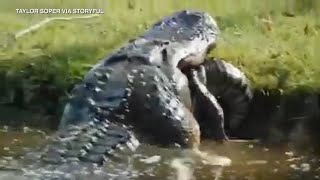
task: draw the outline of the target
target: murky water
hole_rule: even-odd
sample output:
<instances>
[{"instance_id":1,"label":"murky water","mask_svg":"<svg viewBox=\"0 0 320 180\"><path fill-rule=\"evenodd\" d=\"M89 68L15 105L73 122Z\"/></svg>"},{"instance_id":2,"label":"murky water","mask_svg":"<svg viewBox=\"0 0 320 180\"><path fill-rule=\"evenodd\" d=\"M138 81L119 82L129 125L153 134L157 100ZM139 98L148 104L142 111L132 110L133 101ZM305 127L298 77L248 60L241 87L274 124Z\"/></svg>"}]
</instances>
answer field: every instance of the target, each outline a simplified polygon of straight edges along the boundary
<instances>
[{"instance_id":1,"label":"murky water","mask_svg":"<svg viewBox=\"0 0 320 180\"><path fill-rule=\"evenodd\" d=\"M320 179L320 162L319 153L314 150L312 146L298 146L290 144L272 145L266 145L256 142L231 142L223 144L217 144L213 142L202 142L201 153L195 153L191 151L183 151L175 149L167 149L150 146L141 146L135 155L131 156L130 167L128 170L133 174L131 179L177 179L181 180L194 179L201 180L224 179L271 179L275 180L290 179ZM17 169L21 168L20 160L24 153L30 151L46 140L47 135L42 131L24 128L24 132L20 131L12 131L5 128L0 130L0 179L13 179Z\"/></svg>"}]
</instances>

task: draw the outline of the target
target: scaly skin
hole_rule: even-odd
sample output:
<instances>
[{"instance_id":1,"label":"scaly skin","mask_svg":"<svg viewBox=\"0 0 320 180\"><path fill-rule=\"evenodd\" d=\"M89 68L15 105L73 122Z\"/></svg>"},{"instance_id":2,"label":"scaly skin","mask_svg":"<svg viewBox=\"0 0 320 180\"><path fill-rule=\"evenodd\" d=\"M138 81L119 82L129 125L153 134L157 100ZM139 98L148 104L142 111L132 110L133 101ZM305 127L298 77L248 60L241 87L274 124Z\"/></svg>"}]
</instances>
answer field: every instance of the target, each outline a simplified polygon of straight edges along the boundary
<instances>
[{"instance_id":1,"label":"scaly skin","mask_svg":"<svg viewBox=\"0 0 320 180\"><path fill-rule=\"evenodd\" d=\"M218 98L218 101L225 113L225 126L227 133L231 136L237 136L232 132L235 132L240 125L242 121L246 118L251 100L253 96L253 93L251 89L249 80L248 80L243 72L231 64L221 59L208 59L204 64L206 72L207 80L207 87L212 94Z\"/></svg>"},{"instance_id":2,"label":"scaly skin","mask_svg":"<svg viewBox=\"0 0 320 180\"><path fill-rule=\"evenodd\" d=\"M176 143L184 147L197 147L200 142L200 132L198 124L191 113L180 100L177 94L175 87L161 70L153 66L143 65L132 66L132 68L127 76L127 87L125 90L125 98L121 99L119 107L110 107L107 101L92 101L91 97L100 97L104 91L103 87L108 88L108 83L94 87L102 90L98 91L91 89L94 96L88 96L88 84L80 85L73 91L73 95L66 113L72 113L65 117L72 118L76 115L82 114L72 109L76 107L83 112L85 110L90 112L89 117L91 121L81 121L77 124L70 124L58 130L57 134L53 138L43 150L39 153L41 158L35 158L38 162L29 169L33 174L28 176L32 179L37 177L41 179L53 179L57 177L60 179L83 176L83 173L95 168L94 164L106 166L103 177L108 177L108 173L116 171L120 172L124 170L123 163L118 166L114 161L119 159L123 162L138 146L139 142L166 145ZM125 153L120 153L125 150Z\"/></svg>"},{"instance_id":3,"label":"scaly skin","mask_svg":"<svg viewBox=\"0 0 320 180\"><path fill-rule=\"evenodd\" d=\"M88 72L83 81L75 87L71 93L70 101L66 106L57 134L45 150L41 153L43 157L38 164L45 163L45 170L59 169L63 172L69 172L71 167L71 173L76 174L72 169L76 169L73 162L77 161L76 165L81 173L82 168L86 169L93 164L103 164L106 160L110 160L121 144L130 149L135 149L139 143L131 143L132 139L137 139L142 142L167 145L176 143L183 147L196 148L200 142L200 133L198 124L190 110L191 98L188 89L188 80L177 67L182 67L186 65L197 65L203 62L208 52L215 44L217 32L217 25L207 13L192 11L181 11L158 22L147 32L142 36L131 42L98 64ZM47 177L43 175L45 171L40 171L40 177L45 179L54 178L52 174ZM58 175L61 180L63 175ZM60 136L66 137L61 140ZM110 149L116 151L111 153Z\"/></svg>"},{"instance_id":4,"label":"scaly skin","mask_svg":"<svg viewBox=\"0 0 320 180\"><path fill-rule=\"evenodd\" d=\"M181 73L180 69L189 65L198 65L204 62L204 59L209 51L215 46L218 33L218 28L216 23L209 14L203 12L191 11L180 11L159 21L152 26L150 30L145 33L141 36L131 41L126 45L95 66L88 74L88 76L92 75L95 71L96 68L100 68L102 66L112 66L112 64L123 64L123 61L139 61L147 65L160 67L159 68L164 72L168 78L173 80L176 84L176 88L184 103L188 106L191 104L190 96L188 90L188 81L185 75ZM111 89L119 89L117 86Z\"/></svg>"},{"instance_id":5,"label":"scaly skin","mask_svg":"<svg viewBox=\"0 0 320 180\"><path fill-rule=\"evenodd\" d=\"M190 82L190 89L192 90L193 102L193 108L194 114L200 125L202 137L213 138L218 140L229 139L226 134L230 136L237 136L234 133L240 125L242 121L246 118L249 104L252 98L252 93L249 82L245 75L237 68L231 64L219 59L212 59L208 58L204 63L196 67L189 69L187 69L185 73L189 75ZM225 131L226 128L227 134Z\"/></svg>"}]
</instances>

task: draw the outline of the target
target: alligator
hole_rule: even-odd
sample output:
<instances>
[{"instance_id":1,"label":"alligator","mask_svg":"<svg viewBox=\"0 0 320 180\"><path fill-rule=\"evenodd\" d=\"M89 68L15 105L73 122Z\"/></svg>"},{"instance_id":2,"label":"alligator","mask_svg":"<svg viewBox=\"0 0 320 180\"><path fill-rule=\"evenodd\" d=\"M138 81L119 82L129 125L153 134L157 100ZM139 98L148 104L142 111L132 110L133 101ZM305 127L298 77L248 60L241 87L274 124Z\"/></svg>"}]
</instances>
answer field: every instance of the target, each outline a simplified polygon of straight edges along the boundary
<instances>
[{"instance_id":1,"label":"alligator","mask_svg":"<svg viewBox=\"0 0 320 180\"><path fill-rule=\"evenodd\" d=\"M220 137L221 139L225 138L227 141L231 137L237 138L242 135L236 133L243 121L247 117L250 103L253 97L253 93L249 81L241 70L225 60L217 58L206 58L204 63L196 67L184 69L182 70L187 75L190 82L190 87L193 105L193 112L200 126L202 138L215 138ZM213 116L216 119L213 121ZM221 129L225 129L225 132Z\"/></svg>"},{"instance_id":2,"label":"alligator","mask_svg":"<svg viewBox=\"0 0 320 180\"><path fill-rule=\"evenodd\" d=\"M226 83L220 84L213 76L221 74L227 75L226 79L230 79L238 83L240 79L241 84L234 87L247 87L247 83L242 83L242 77L232 74L234 68L224 61L211 61L206 58L208 54L215 46L219 29L216 23L208 13L193 11L180 11L159 21L153 25L151 29L141 36L131 41L93 67L85 76L82 82L73 89L64 111L58 131L36 157L36 168L31 166L38 171L40 179L62 179L75 178L77 173L79 179L87 169L103 165L114 165L107 170L121 172L121 168L116 168L117 163L111 163L129 156L123 155L116 156L120 152L133 151L139 146L139 142L164 146L174 145L185 148L197 148L200 143L200 130L209 136L218 140L227 139L224 129L224 116L223 111L214 95L223 95L222 99L233 93L229 85L223 86L232 92L220 92L221 88L216 86L210 87L210 80L219 86ZM237 123L238 117L232 117L232 121ZM239 92L243 97L243 88ZM222 70L220 66L227 68ZM236 112L234 116L240 115ZM204 107L209 107L205 111Z\"/></svg>"},{"instance_id":3,"label":"alligator","mask_svg":"<svg viewBox=\"0 0 320 180\"><path fill-rule=\"evenodd\" d=\"M32 161L37 161L29 170L34 169L41 179L68 178L70 171L74 177L89 167L113 164L117 152L136 149L140 142L166 146L173 145L190 148L196 148L200 142L200 133L199 126L191 111L191 98L189 94L187 79L177 67L180 61L194 65L202 63L207 54L216 41L218 27L209 14L195 11L181 11L161 20L143 35L129 42L117 51L101 61L86 74L82 82L75 86L70 95L69 101L65 108L58 131L34 158L30 155ZM113 167L107 170L113 171L118 168ZM120 159L128 156L122 155Z\"/></svg>"}]
</instances>

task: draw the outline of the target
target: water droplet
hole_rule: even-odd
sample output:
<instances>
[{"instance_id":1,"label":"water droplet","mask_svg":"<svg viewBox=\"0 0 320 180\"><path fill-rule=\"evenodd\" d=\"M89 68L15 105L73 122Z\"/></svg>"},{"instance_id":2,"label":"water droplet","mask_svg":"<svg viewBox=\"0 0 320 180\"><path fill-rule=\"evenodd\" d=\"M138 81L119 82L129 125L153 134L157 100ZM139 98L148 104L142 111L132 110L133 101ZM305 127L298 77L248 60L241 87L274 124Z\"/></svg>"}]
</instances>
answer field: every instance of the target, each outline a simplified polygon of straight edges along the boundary
<instances>
[{"instance_id":1,"label":"water droplet","mask_svg":"<svg viewBox=\"0 0 320 180\"><path fill-rule=\"evenodd\" d=\"M101 88L97 87L95 87L94 91L97 92L101 92L103 90Z\"/></svg>"}]
</instances>

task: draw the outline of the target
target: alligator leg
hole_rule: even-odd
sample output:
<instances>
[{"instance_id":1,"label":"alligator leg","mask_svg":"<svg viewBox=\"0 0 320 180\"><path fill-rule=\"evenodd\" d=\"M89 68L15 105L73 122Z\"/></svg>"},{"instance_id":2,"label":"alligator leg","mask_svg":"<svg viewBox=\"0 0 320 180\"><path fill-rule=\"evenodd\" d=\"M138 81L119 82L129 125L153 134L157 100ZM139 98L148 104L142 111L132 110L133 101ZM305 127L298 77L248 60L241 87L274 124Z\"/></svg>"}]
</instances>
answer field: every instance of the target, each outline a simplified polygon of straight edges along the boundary
<instances>
[{"instance_id":1,"label":"alligator leg","mask_svg":"<svg viewBox=\"0 0 320 180\"><path fill-rule=\"evenodd\" d=\"M209 91L217 98L223 109L225 117L225 127L229 136L233 136L232 132L235 132L240 125L242 121L246 118L250 102L252 98L252 93L249 82L243 73L237 68L231 64L226 62L222 60L214 59L207 59L203 64L207 78L207 82L206 86Z\"/></svg>"},{"instance_id":2,"label":"alligator leg","mask_svg":"<svg viewBox=\"0 0 320 180\"><path fill-rule=\"evenodd\" d=\"M138 132L144 132L145 135L149 136L153 136L155 142L163 144L170 144L175 143L185 147L197 147L200 142L200 135L199 126L193 115L181 100L175 87L175 83L166 76L163 71L155 66L140 66L131 72L128 76L132 93L131 97L129 99L130 118L133 122L135 128L139 128Z\"/></svg>"},{"instance_id":3,"label":"alligator leg","mask_svg":"<svg viewBox=\"0 0 320 180\"><path fill-rule=\"evenodd\" d=\"M206 76L203 70L203 66L199 65L200 69L191 69L190 74L191 77L190 84L192 90L193 104L193 112L200 125L201 135L205 138L212 138L218 141L222 141L228 139L225 133L224 128L224 114L222 109L216 98L208 91L205 85L206 80Z\"/></svg>"}]
</instances>

